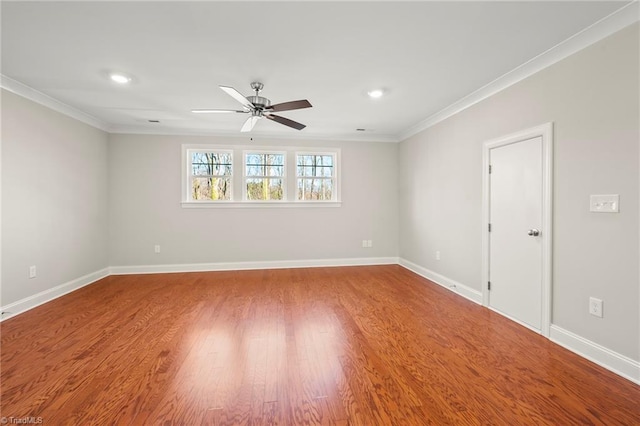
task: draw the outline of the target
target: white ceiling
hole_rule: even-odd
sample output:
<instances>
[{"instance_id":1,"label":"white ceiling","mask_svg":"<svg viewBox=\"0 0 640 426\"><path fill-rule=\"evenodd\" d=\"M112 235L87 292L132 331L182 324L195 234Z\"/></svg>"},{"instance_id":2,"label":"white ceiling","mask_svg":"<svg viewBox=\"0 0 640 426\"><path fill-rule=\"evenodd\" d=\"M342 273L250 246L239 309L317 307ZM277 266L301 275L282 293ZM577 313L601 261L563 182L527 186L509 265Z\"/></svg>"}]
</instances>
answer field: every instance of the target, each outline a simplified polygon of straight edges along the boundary
<instances>
[{"instance_id":1,"label":"white ceiling","mask_svg":"<svg viewBox=\"0 0 640 426\"><path fill-rule=\"evenodd\" d=\"M218 88L218 84L233 86L245 95L251 94L249 83L256 80L265 84L262 94L274 103L307 98L314 108L279 113L309 126L300 132L264 119L255 126L254 135L285 137L397 140L403 132L623 7L629 1L447 2L311 2L307 1L289 2L177 2L17 2L1 1L2 74L100 120L112 132L237 134L246 116L238 114L195 115L189 111L195 108L237 108L239 104ZM125 71L135 78L128 87L117 86L106 78L109 71ZM385 88L386 97L370 100L365 93L373 88Z\"/></svg>"}]
</instances>

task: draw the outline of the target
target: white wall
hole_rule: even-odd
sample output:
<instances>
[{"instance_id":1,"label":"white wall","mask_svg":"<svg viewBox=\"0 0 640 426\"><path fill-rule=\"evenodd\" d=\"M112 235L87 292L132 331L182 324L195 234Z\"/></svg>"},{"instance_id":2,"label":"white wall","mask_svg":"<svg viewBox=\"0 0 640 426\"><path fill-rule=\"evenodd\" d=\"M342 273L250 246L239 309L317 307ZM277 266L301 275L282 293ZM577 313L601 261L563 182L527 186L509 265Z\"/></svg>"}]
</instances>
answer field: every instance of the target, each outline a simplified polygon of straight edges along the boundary
<instances>
[{"instance_id":1,"label":"white wall","mask_svg":"<svg viewBox=\"0 0 640 426\"><path fill-rule=\"evenodd\" d=\"M2 305L5 306L108 267L107 162L107 149L108 137L106 133L14 94L2 90ZM28 268L32 265L37 266L37 278L28 279Z\"/></svg>"},{"instance_id":2,"label":"white wall","mask_svg":"<svg viewBox=\"0 0 640 426\"><path fill-rule=\"evenodd\" d=\"M477 290L481 291L481 237L486 225L481 223L482 145L484 141L547 122L554 122L554 184L553 301L552 322L562 328L634 360L640 360L639 229L639 115L639 38L638 23L619 32L401 143L399 155L400 213L400 257ZM620 214L596 214L588 212L589 194L620 194ZM604 319L589 316L587 309L589 295L604 299ZM435 261L435 250L441 250L443 260Z\"/></svg>"},{"instance_id":3,"label":"white wall","mask_svg":"<svg viewBox=\"0 0 640 426\"><path fill-rule=\"evenodd\" d=\"M383 257L398 257L397 144L357 142L273 140L225 137L127 135L112 134L109 143L109 169L110 265L125 266L333 259ZM341 149L342 207L308 208L237 208L189 209L181 207L181 144L201 144L324 147L337 147ZM373 248L362 248L362 239L373 239ZM154 244L161 245L161 253L154 254Z\"/></svg>"}]
</instances>

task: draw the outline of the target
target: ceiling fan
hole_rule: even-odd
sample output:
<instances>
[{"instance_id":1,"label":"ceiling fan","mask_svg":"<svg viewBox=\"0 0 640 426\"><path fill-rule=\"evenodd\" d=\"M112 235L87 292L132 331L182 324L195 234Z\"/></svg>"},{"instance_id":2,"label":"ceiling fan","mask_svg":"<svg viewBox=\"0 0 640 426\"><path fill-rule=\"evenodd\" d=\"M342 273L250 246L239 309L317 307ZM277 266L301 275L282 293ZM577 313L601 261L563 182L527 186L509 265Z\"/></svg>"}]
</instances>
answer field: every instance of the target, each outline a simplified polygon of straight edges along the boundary
<instances>
[{"instance_id":1,"label":"ceiling fan","mask_svg":"<svg viewBox=\"0 0 640 426\"><path fill-rule=\"evenodd\" d=\"M251 114L242 127L240 132L247 132L251 131L257 122L263 117L295 129L300 130L306 127L305 125L271 113L275 112L286 111L312 107L308 100L302 100L292 101L271 105L271 101L265 97L259 96L259 92L263 89L263 84L259 82L252 82L251 87L255 92L254 96L245 97L233 87L219 85L220 88L243 105L243 110L196 109L192 110L193 113L249 113Z\"/></svg>"}]
</instances>

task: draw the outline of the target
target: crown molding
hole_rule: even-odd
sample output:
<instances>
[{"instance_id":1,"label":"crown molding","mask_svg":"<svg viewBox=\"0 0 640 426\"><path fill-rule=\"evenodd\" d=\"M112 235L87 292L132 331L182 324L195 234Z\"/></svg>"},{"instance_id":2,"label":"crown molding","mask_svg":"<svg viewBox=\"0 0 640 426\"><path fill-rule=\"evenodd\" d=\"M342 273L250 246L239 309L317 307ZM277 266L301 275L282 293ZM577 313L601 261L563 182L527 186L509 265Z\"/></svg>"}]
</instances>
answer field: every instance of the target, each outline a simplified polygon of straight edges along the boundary
<instances>
[{"instance_id":1,"label":"crown molding","mask_svg":"<svg viewBox=\"0 0 640 426\"><path fill-rule=\"evenodd\" d=\"M595 43L640 20L639 1L635 0L560 43L475 91L397 135L398 141L403 141L416 134L433 126L515 84Z\"/></svg>"},{"instance_id":2,"label":"crown molding","mask_svg":"<svg viewBox=\"0 0 640 426\"><path fill-rule=\"evenodd\" d=\"M107 132L110 130L109 125L103 121L71 106L59 101L52 97L34 89L20 82L10 78L0 73L0 87L8 91L30 100L62 114L66 115L91 126Z\"/></svg>"}]
</instances>

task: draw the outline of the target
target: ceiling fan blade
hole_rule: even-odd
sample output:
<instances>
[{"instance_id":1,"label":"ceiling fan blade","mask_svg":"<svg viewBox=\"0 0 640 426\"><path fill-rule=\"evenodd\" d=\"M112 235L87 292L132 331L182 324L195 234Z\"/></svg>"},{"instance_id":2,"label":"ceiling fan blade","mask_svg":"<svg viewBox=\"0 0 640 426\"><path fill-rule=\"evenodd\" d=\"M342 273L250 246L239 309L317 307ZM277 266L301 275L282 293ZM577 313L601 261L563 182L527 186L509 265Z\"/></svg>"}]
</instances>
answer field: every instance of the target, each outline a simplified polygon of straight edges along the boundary
<instances>
[{"instance_id":1,"label":"ceiling fan blade","mask_svg":"<svg viewBox=\"0 0 640 426\"><path fill-rule=\"evenodd\" d=\"M304 129L307 125L302 124L286 118L279 116L271 114L267 115L264 116L269 119L275 121L279 123L295 129L300 130Z\"/></svg>"},{"instance_id":2,"label":"ceiling fan blade","mask_svg":"<svg viewBox=\"0 0 640 426\"><path fill-rule=\"evenodd\" d=\"M246 113L249 111L241 110L232 110L212 109L194 109L190 111L193 113Z\"/></svg>"},{"instance_id":3,"label":"ceiling fan blade","mask_svg":"<svg viewBox=\"0 0 640 426\"><path fill-rule=\"evenodd\" d=\"M304 100L290 101L273 105L267 109L270 111L276 112L292 110L307 108L312 107L308 100Z\"/></svg>"},{"instance_id":4,"label":"ceiling fan blade","mask_svg":"<svg viewBox=\"0 0 640 426\"><path fill-rule=\"evenodd\" d=\"M221 89L239 102L248 109L253 110L255 109L254 105L245 97L239 92L235 89L231 87L221 85L220 88Z\"/></svg>"},{"instance_id":5,"label":"ceiling fan blade","mask_svg":"<svg viewBox=\"0 0 640 426\"><path fill-rule=\"evenodd\" d=\"M241 129L241 132L250 132L253 128L259 119L261 117L257 116L253 116L252 114L245 122Z\"/></svg>"}]
</instances>

